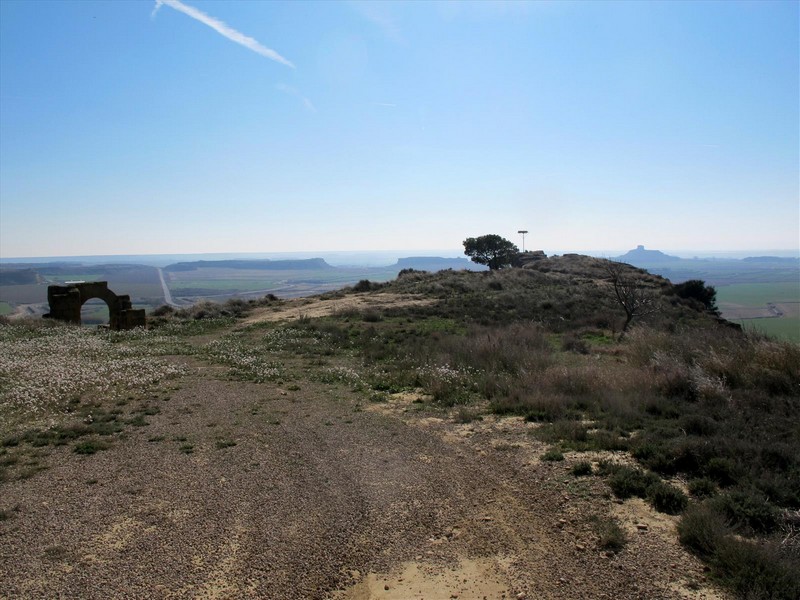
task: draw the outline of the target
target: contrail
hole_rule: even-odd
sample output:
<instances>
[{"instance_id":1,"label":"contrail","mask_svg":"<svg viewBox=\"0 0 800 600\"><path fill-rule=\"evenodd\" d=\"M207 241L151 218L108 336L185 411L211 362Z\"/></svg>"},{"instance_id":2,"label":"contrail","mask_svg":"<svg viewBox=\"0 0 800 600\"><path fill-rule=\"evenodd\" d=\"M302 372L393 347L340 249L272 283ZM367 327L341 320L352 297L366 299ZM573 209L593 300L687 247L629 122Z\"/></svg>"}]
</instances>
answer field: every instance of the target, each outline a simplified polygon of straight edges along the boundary
<instances>
[{"instance_id":1,"label":"contrail","mask_svg":"<svg viewBox=\"0 0 800 600\"><path fill-rule=\"evenodd\" d=\"M309 99L301 94L297 89L289 85L281 83L279 83L274 87L278 90L284 93L295 96L302 102L306 109L312 112L317 112L317 110Z\"/></svg>"},{"instance_id":2,"label":"contrail","mask_svg":"<svg viewBox=\"0 0 800 600\"><path fill-rule=\"evenodd\" d=\"M258 41L239 32L233 29L223 22L210 16L195 8L182 3L178 0L157 0L151 16L153 18L162 5L166 5L193 18L210 27L228 39L241 45L263 56L292 68L295 68L295 65L275 51L262 45Z\"/></svg>"}]
</instances>

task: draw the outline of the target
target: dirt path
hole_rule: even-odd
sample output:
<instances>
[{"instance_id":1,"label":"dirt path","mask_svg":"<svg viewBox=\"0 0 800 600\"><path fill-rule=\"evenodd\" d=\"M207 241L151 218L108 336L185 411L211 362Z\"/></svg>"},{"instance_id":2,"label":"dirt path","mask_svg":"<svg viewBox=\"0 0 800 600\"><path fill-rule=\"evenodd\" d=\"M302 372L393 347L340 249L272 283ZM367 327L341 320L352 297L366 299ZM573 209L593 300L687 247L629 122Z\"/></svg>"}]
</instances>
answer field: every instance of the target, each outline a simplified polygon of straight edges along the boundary
<instances>
[{"instance_id":1,"label":"dirt path","mask_svg":"<svg viewBox=\"0 0 800 600\"><path fill-rule=\"evenodd\" d=\"M257 309L242 322L242 326L251 325L258 322L292 320L300 318L317 318L352 311L359 311L367 309L374 309L379 310L386 307L422 306L432 304L435 300L428 298L418 298L408 295L385 293L375 293L371 294L350 294L341 298L316 298L292 300L282 304L264 308Z\"/></svg>"},{"instance_id":2,"label":"dirt path","mask_svg":"<svg viewBox=\"0 0 800 600\"><path fill-rule=\"evenodd\" d=\"M49 457L50 468L30 479L2 484L2 508L12 507L13 516L0 522L0 598L286 598L400 599L421 598L712 598L702 586L702 567L677 547L668 517L651 514L646 507L621 519L631 541L617 556L599 550L587 516L622 508L610 499L600 478L576 479L568 473L570 463L540 463L541 447L529 436L529 424L514 419L457 424L443 414L418 412L404 400L375 407L342 386L303 381L292 387L218 380L219 370L200 364L143 427L129 427L110 449L84 458L62 446Z\"/></svg>"}]
</instances>

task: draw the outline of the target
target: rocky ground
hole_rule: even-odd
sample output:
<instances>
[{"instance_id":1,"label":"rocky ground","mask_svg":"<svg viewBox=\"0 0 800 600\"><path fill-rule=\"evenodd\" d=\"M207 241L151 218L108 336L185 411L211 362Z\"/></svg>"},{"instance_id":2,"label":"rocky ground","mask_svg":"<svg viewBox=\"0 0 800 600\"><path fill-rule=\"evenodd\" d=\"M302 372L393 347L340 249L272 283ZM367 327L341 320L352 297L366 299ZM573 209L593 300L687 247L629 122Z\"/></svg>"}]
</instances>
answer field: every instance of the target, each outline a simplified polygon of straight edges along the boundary
<instances>
[{"instance_id":1,"label":"rocky ground","mask_svg":"<svg viewBox=\"0 0 800 600\"><path fill-rule=\"evenodd\" d=\"M324 383L308 377L290 384L230 381L226 369L198 357L176 357L188 366L188 374L169 383L168 393L158 394L158 408L141 427L127 427L106 450L82 457L66 445L52 449L46 459L48 468L30 478L0 483L0 598L275 598L403 599L598 598L724 598L707 580L701 564L677 545L676 518L657 513L641 501L615 502L601 477L572 475L571 466L588 455L567 455L563 462L541 462L545 447L528 433L534 425L517 419L488 417L465 423L452 412L431 409L412 394L391 396L387 402L373 402L342 382ZM592 518L614 516L625 532L628 543L617 553L601 548ZM297 373L314 367L298 358Z\"/></svg>"}]
</instances>

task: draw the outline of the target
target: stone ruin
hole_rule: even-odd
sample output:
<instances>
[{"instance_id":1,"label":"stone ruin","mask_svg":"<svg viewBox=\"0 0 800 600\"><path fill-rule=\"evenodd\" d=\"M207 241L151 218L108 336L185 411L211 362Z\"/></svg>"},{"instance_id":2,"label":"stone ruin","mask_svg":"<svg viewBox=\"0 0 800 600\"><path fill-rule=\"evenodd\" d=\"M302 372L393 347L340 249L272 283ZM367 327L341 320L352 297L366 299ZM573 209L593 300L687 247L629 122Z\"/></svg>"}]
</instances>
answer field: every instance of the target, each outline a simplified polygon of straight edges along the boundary
<instances>
[{"instance_id":1,"label":"stone ruin","mask_svg":"<svg viewBox=\"0 0 800 600\"><path fill-rule=\"evenodd\" d=\"M145 309L133 309L129 295L118 295L108 289L108 284L105 280L95 282L68 283L63 286L55 285L48 286L48 300L51 311L43 317L81 325L81 307L87 300L98 298L102 300L107 304L109 311L109 328L115 330L123 330L146 325Z\"/></svg>"},{"instance_id":2,"label":"stone ruin","mask_svg":"<svg viewBox=\"0 0 800 600\"><path fill-rule=\"evenodd\" d=\"M516 266L524 268L531 264L548 258L544 251L540 250L535 251L529 251L518 254L514 266Z\"/></svg>"}]
</instances>

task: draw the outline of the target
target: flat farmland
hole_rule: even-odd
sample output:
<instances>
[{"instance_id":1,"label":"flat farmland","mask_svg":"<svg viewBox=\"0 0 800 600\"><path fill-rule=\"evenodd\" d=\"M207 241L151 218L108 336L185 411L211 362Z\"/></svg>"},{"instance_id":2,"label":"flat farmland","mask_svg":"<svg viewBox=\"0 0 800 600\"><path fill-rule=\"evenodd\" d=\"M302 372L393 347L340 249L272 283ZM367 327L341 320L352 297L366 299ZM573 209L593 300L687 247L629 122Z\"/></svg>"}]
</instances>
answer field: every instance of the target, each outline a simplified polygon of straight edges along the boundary
<instances>
[{"instance_id":1,"label":"flat farmland","mask_svg":"<svg viewBox=\"0 0 800 600\"><path fill-rule=\"evenodd\" d=\"M757 331L782 339L794 342L800 344L800 318L784 318L763 318L740 321L746 329L751 327Z\"/></svg>"},{"instance_id":2,"label":"flat farmland","mask_svg":"<svg viewBox=\"0 0 800 600\"><path fill-rule=\"evenodd\" d=\"M34 304L47 302L47 284L23 284L19 285L4 285L0 286L0 301L8 303L12 305L23 304Z\"/></svg>"},{"instance_id":3,"label":"flat farmland","mask_svg":"<svg viewBox=\"0 0 800 600\"><path fill-rule=\"evenodd\" d=\"M800 282L779 282L775 283L746 283L721 286L717 288L718 305L723 316L727 319L780 338L800 343Z\"/></svg>"},{"instance_id":4,"label":"flat farmland","mask_svg":"<svg viewBox=\"0 0 800 600\"><path fill-rule=\"evenodd\" d=\"M52 273L43 268L40 272L41 278L40 283L9 285L0 285L0 300L12 305L25 304L38 304L47 302L47 289L49 285L61 285L68 281L94 281L100 279L100 275L96 273L89 273L77 271L66 273L57 272Z\"/></svg>"},{"instance_id":5,"label":"flat farmland","mask_svg":"<svg viewBox=\"0 0 800 600\"><path fill-rule=\"evenodd\" d=\"M194 269L189 271L165 271L164 276L172 295L185 298L218 297L274 293L285 297L310 295L353 284L363 279L374 281L385 281L395 278L397 269L377 268L370 269L360 268L306 269L288 270L247 269L211 267Z\"/></svg>"}]
</instances>

